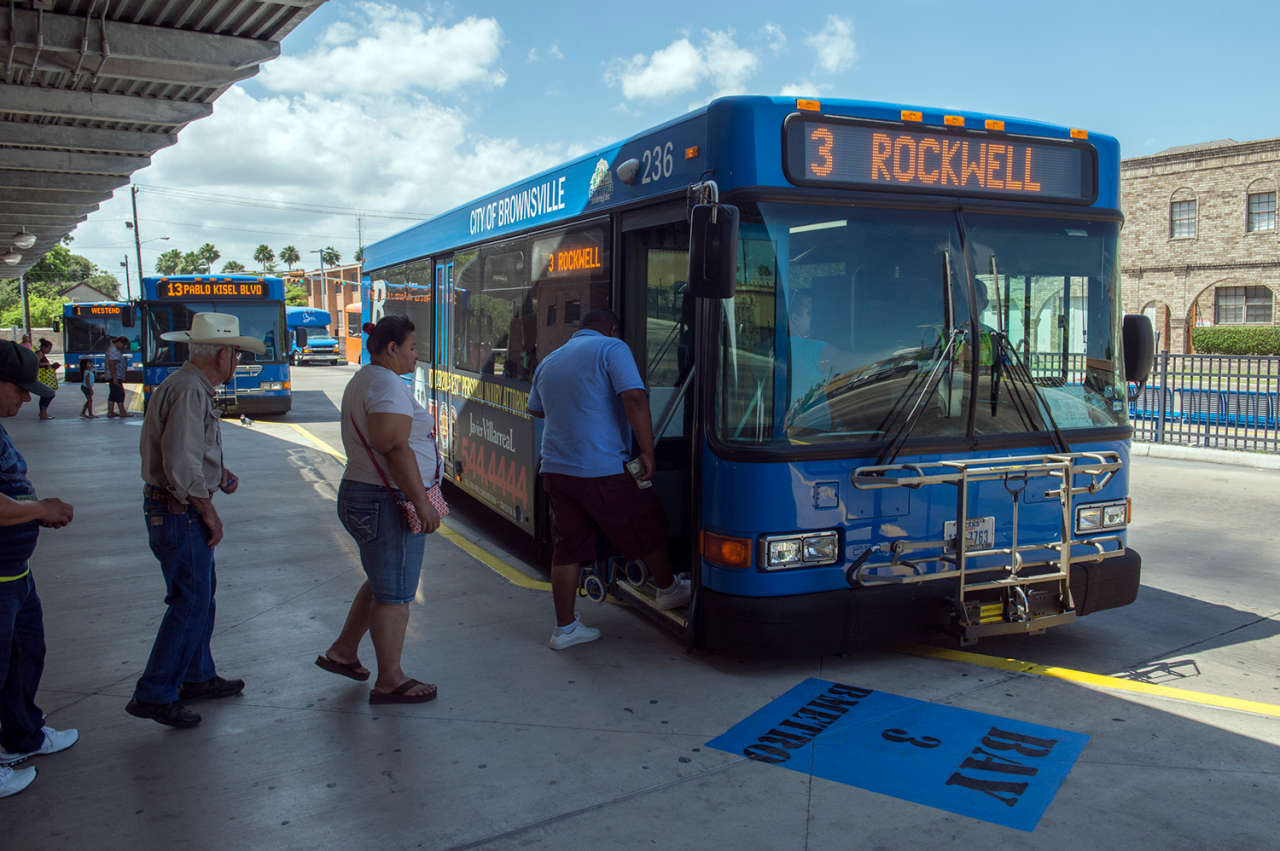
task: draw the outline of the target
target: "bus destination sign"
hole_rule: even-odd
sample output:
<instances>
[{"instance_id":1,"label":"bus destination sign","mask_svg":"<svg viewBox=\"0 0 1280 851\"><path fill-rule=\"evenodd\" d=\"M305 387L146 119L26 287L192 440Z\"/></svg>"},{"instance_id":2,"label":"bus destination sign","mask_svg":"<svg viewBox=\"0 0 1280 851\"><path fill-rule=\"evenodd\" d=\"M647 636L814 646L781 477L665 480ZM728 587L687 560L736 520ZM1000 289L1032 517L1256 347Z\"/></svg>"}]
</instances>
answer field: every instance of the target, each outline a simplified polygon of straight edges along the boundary
<instances>
[{"instance_id":1,"label":"bus destination sign","mask_svg":"<svg viewBox=\"0 0 1280 851\"><path fill-rule=\"evenodd\" d=\"M73 306L73 315L78 317L83 316L95 317L98 316L121 316L122 310L121 305L91 304L77 304Z\"/></svg>"},{"instance_id":2,"label":"bus destination sign","mask_svg":"<svg viewBox=\"0 0 1280 851\"><path fill-rule=\"evenodd\" d=\"M589 230L569 233L547 239L535 241L533 245L533 276L536 281L561 279L568 280L588 280L600 277L605 272L608 262L608 249L604 247L603 233L598 227Z\"/></svg>"},{"instance_id":3,"label":"bus destination sign","mask_svg":"<svg viewBox=\"0 0 1280 851\"><path fill-rule=\"evenodd\" d=\"M915 131L888 126L794 120L787 125L787 164L791 181L800 185L905 191L1087 204L1096 199L1095 149L1084 143L1030 141L1020 138L942 131Z\"/></svg>"},{"instance_id":4,"label":"bus destination sign","mask_svg":"<svg viewBox=\"0 0 1280 851\"><path fill-rule=\"evenodd\" d=\"M268 285L262 281L243 281L208 279L204 280L179 280L161 279L156 288L158 298L165 299L210 298L250 298L265 299L268 294Z\"/></svg>"}]
</instances>

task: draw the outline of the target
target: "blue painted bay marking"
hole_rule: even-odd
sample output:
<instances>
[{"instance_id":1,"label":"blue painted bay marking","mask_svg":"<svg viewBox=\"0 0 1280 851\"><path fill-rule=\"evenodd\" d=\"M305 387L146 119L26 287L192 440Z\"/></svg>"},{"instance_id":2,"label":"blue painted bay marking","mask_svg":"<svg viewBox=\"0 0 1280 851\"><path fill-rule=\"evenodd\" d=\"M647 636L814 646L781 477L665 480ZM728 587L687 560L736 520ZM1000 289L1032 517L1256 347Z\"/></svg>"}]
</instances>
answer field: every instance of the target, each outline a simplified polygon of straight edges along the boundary
<instances>
[{"instance_id":1,"label":"blue painted bay marking","mask_svg":"<svg viewBox=\"0 0 1280 851\"><path fill-rule=\"evenodd\" d=\"M1090 739L1088 735L817 679L809 678L713 740L706 746L837 782L1029 832L1033 831Z\"/></svg>"}]
</instances>

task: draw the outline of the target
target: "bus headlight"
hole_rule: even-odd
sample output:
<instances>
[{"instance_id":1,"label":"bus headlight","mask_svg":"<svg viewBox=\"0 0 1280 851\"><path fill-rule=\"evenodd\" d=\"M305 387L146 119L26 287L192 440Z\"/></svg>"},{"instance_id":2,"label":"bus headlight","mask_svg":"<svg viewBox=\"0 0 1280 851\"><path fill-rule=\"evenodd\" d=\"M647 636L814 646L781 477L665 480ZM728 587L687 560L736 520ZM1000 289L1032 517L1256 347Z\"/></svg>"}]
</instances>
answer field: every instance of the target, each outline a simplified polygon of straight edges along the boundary
<instances>
[{"instance_id":1,"label":"bus headlight","mask_svg":"<svg viewBox=\"0 0 1280 851\"><path fill-rule=\"evenodd\" d=\"M1076 515L1075 530L1077 534L1086 534L1125 528L1128 522L1129 514L1129 505L1127 500L1122 502L1081 506L1077 508Z\"/></svg>"},{"instance_id":2,"label":"bus headlight","mask_svg":"<svg viewBox=\"0 0 1280 851\"><path fill-rule=\"evenodd\" d=\"M264 382L260 384L261 389L269 391L276 391L284 389L282 382Z\"/></svg>"},{"instance_id":3,"label":"bus headlight","mask_svg":"<svg viewBox=\"0 0 1280 851\"><path fill-rule=\"evenodd\" d=\"M764 569L769 570L782 569L805 566L818 566L834 564L838 561L838 534L832 531L804 535L772 536L764 539Z\"/></svg>"}]
</instances>

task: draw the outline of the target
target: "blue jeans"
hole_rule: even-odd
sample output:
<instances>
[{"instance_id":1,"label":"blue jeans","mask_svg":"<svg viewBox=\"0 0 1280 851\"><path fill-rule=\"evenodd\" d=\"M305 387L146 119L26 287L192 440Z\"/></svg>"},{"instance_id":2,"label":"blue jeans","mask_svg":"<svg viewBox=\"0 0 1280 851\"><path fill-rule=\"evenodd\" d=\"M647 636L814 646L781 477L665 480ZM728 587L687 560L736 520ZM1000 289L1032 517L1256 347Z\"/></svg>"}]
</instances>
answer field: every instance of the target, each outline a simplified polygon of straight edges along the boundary
<instances>
[{"instance_id":1,"label":"blue jeans","mask_svg":"<svg viewBox=\"0 0 1280 851\"><path fill-rule=\"evenodd\" d=\"M136 685L134 698L145 703L167 704L178 700L180 685L185 682L204 682L217 675L210 645L215 619L216 574L213 549L208 546L209 530L193 505L178 515L169 513L167 500L146 498L144 512L152 551L159 560L167 591L165 599L168 608L161 622L146 669Z\"/></svg>"},{"instance_id":2,"label":"blue jeans","mask_svg":"<svg viewBox=\"0 0 1280 851\"><path fill-rule=\"evenodd\" d=\"M29 573L24 578L0 583L0 747L9 752L26 752L38 749L44 742L43 726L44 715L34 701L44 667L45 645L41 603L36 591L33 577Z\"/></svg>"},{"instance_id":3,"label":"blue jeans","mask_svg":"<svg viewBox=\"0 0 1280 851\"><path fill-rule=\"evenodd\" d=\"M416 595L424 553L426 534L411 532L395 499L384 487L344 479L340 484L337 507L340 521L358 545L362 565L368 578L373 599L381 604L403 604L412 602Z\"/></svg>"}]
</instances>

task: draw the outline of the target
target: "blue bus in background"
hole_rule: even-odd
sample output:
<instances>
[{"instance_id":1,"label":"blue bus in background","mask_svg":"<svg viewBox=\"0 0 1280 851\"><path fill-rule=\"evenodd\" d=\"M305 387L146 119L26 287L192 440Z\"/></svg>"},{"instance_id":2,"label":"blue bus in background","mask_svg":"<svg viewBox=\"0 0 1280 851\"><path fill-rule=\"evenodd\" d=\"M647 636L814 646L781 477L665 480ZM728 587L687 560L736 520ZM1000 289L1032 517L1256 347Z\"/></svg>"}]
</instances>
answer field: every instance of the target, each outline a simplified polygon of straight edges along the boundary
<instances>
[{"instance_id":1,"label":"blue bus in background","mask_svg":"<svg viewBox=\"0 0 1280 851\"><path fill-rule=\"evenodd\" d=\"M243 352L232 385L219 386L216 402L225 414L278 415L287 413L291 407L291 383L288 359L284 283L280 278L245 276L195 276L148 277L143 279L142 313L145 397L187 359L187 345L161 340L162 333L189 330L192 316L201 312L218 312L238 316L241 335L259 338L265 343L265 355Z\"/></svg>"},{"instance_id":2,"label":"blue bus in background","mask_svg":"<svg viewBox=\"0 0 1280 851\"><path fill-rule=\"evenodd\" d=\"M100 381L106 381L104 358L112 339L123 336L130 340L125 381L139 384L143 379L141 340L141 325L137 320L141 312L136 304L116 302L75 302L64 304L62 325L65 372L65 382L76 383L81 381L80 363L84 357L93 361L95 374ZM134 313L126 328L125 322L128 311Z\"/></svg>"},{"instance_id":3,"label":"blue bus in background","mask_svg":"<svg viewBox=\"0 0 1280 851\"><path fill-rule=\"evenodd\" d=\"M1144 382L1153 352L1149 322L1121 315L1119 146L1114 138L1080 129L982 114L849 100L731 97L452 210L365 248L361 303L366 321L401 313L416 322L420 361L411 379L416 397L433 411L448 477L550 549L550 517L538 474L542 421L528 416L525 404L537 364L574 334L591 308L615 309L649 392L656 440L655 486L667 509L673 566L693 574L694 599L686 612L657 613L645 565L603 558L584 572L582 589L595 600L612 591L695 644L747 658L839 653L950 634L964 644L999 635L1036 633L1136 599L1141 557L1129 547L1129 385Z\"/></svg>"},{"instance_id":4,"label":"blue bus in background","mask_svg":"<svg viewBox=\"0 0 1280 851\"><path fill-rule=\"evenodd\" d=\"M346 361L345 349L340 347L339 341L330 334L328 326L333 322L329 312L318 308L295 306L287 306L286 311L286 321L289 334L290 358L291 365L320 362L335 365ZM304 338L300 343L296 332L298 328L305 329Z\"/></svg>"}]
</instances>

